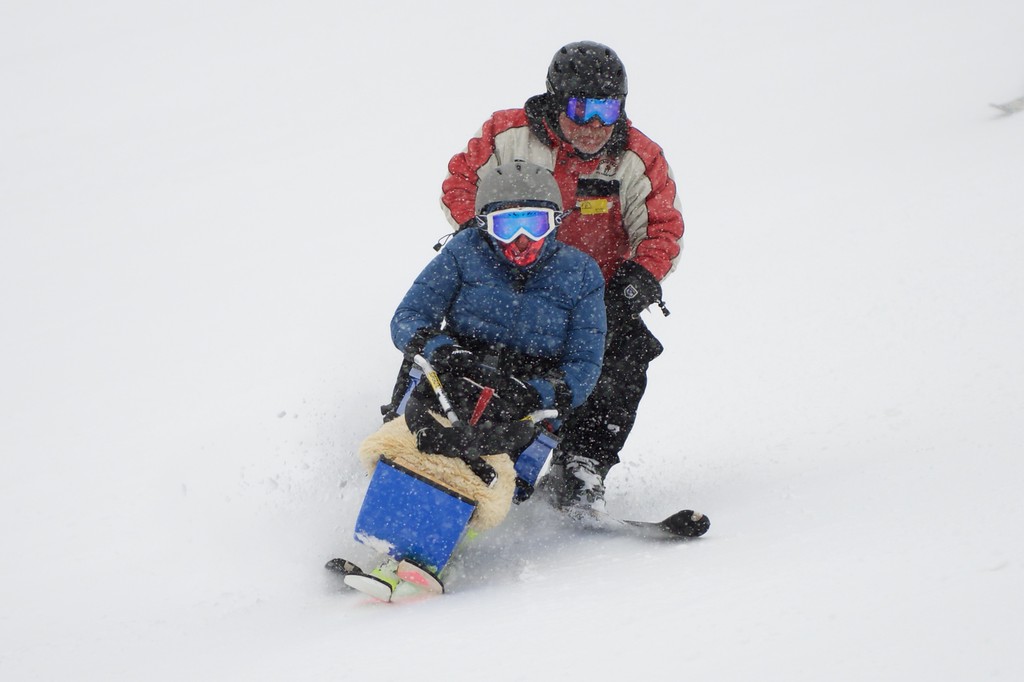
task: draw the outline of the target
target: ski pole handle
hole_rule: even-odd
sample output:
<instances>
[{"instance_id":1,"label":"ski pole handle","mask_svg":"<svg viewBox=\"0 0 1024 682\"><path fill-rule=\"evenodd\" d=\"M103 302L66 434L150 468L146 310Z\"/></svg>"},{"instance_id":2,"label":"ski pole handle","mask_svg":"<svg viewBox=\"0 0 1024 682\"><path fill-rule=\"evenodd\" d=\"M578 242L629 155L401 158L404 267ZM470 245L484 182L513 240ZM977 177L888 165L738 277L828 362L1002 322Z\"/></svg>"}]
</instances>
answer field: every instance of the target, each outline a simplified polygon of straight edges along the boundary
<instances>
[{"instance_id":1,"label":"ski pole handle","mask_svg":"<svg viewBox=\"0 0 1024 682\"><path fill-rule=\"evenodd\" d=\"M428 360L420 354L416 354L412 360L420 367L435 393L442 408L445 412L447 417L452 424L457 423L459 420L442 386L438 375L436 371Z\"/></svg>"},{"instance_id":2,"label":"ski pole handle","mask_svg":"<svg viewBox=\"0 0 1024 682\"><path fill-rule=\"evenodd\" d=\"M441 406L450 422L454 424L460 421L445 392L436 371L428 360L420 354L416 354L413 359L414 363L420 367L436 395ZM491 487L497 479L497 473L489 464L478 457L463 457L461 458L480 479L486 486Z\"/></svg>"}]
</instances>

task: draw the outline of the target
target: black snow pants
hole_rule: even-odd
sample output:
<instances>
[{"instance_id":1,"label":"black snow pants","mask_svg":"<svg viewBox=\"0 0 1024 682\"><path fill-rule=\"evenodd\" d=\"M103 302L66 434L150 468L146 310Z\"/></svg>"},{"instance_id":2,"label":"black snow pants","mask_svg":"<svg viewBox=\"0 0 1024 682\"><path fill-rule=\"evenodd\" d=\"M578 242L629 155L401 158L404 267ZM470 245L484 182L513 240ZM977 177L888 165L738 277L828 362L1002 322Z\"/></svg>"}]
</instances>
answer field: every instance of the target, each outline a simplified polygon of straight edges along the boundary
<instances>
[{"instance_id":1,"label":"black snow pants","mask_svg":"<svg viewBox=\"0 0 1024 682\"><path fill-rule=\"evenodd\" d=\"M619 455L634 425L638 407L647 387L647 370L650 362L663 352L663 347L640 318L608 319L608 335L601 374L594 390L584 404L570 414L558 432L561 441L558 450L558 459L576 456L585 456L597 461L603 477L619 460Z\"/></svg>"}]
</instances>

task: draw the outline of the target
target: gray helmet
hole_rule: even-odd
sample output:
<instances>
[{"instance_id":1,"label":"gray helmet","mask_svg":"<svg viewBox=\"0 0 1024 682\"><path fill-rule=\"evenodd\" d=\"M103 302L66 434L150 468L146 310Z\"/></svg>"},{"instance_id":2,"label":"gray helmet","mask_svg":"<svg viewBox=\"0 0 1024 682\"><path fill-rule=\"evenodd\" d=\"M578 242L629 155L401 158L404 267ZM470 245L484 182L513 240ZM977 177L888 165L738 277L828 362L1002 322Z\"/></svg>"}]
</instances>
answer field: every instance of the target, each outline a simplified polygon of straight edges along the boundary
<instances>
[{"instance_id":1,"label":"gray helmet","mask_svg":"<svg viewBox=\"0 0 1024 682\"><path fill-rule=\"evenodd\" d=\"M528 206L554 209L560 211L562 207L561 192L550 170L520 159L500 165L481 174L478 184L475 203L475 210L478 215L488 212L514 206Z\"/></svg>"},{"instance_id":2,"label":"gray helmet","mask_svg":"<svg viewBox=\"0 0 1024 682\"><path fill-rule=\"evenodd\" d=\"M578 97L606 98L615 97L625 97L628 91L628 85L624 65L612 49L602 44L590 41L582 41L569 44L561 48L554 56L550 64L547 75L547 92L559 98Z\"/></svg>"}]
</instances>

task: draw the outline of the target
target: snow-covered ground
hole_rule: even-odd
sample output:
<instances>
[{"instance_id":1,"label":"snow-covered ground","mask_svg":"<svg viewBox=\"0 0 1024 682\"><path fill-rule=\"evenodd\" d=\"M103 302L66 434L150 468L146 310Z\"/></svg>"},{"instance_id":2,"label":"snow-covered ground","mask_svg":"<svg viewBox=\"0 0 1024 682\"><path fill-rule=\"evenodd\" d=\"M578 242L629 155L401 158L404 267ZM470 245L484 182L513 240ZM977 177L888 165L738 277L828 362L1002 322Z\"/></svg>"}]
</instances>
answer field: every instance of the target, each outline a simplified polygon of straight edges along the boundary
<instances>
[{"instance_id":1,"label":"snow-covered ground","mask_svg":"<svg viewBox=\"0 0 1024 682\"><path fill-rule=\"evenodd\" d=\"M817 2L524 2L255 3L232 0L167 2L7 0L0 16L0 680L644 679L731 680L1011 680L1024 678L1024 504L1024 325L1023 114L1004 118L987 105L1024 95L1024 4L1018 0ZM436 202L446 163L494 109L516 106L539 91L553 50L578 38L615 46L630 71L630 117L665 148L681 188L687 231L684 260L665 286L671 317L648 317L669 350L656 362L637 430L609 484L612 510L646 519L690 505L712 516L712 531L699 542L668 545L571 533L539 505L519 507L507 524L468 549L443 598L403 605L378 605L342 588L320 567L331 555L361 556L350 532L366 482L352 452L377 423L400 357L387 337L390 314L446 226Z\"/></svg>"}]
</instances>

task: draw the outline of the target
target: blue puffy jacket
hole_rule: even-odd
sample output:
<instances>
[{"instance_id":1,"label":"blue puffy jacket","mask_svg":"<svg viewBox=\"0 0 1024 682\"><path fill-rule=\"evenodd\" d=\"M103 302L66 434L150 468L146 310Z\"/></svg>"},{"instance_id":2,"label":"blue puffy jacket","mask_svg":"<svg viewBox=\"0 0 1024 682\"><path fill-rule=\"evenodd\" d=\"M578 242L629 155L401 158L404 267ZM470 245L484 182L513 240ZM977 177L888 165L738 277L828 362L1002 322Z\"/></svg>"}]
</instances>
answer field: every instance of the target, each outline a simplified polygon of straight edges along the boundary
<instances>
[{"instance_id":1,"label":"blue puffy jacket","mask_svg":"<svg viewBox=\"0 0 1024 682\"><path fill-rule=\"evenodd\" d=\"M525 269L514 266L492 247L489 237L479 229L464 229L456 234L418 276L396 310L391 323L392 341L403 352L416 333L423 329L439 329L444 320L446 333L432 338L424 349L425 354L457 338L496 348L506 347L530 357L550 359L564 375L563 380L572 393L572 407L579 407L594 388L601 370L606 332L603 276L592 257L549 236L536 262ZM527 379L540 393L545 408L553 407L556 393L551 383L537 376Z\"/></svg>"}]
</instances>

